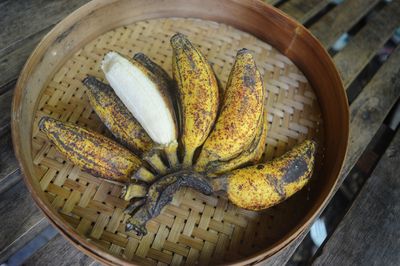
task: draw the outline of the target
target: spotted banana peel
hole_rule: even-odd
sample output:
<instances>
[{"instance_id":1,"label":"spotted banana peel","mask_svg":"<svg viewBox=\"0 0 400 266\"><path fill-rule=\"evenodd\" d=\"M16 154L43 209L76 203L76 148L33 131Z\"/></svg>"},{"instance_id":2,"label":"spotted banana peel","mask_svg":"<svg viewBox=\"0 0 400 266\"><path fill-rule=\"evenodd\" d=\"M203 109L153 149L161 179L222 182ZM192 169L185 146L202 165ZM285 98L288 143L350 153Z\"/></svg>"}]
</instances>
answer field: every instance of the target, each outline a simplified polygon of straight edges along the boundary
<instances>
[{"instance_id":1,"label":"spotted banana peel","mask_svg":"<svg viewBox=\"0 0 400 266\"><path fill-rule=\"evenodd\" d=\"M151 182L154 180L154 176L149 171L142 167L142 160L124 147L112 140L96 132L71 123L63 122L50 117L44 116L39 120L39 128L51 141L60 152L74 164L83 170L97 177L105 179L110 182L115 182L122 185L138 181ZM139 184L132 184L130 197L141 197L145 195L146 190L144 186Z\"/></svg>"},{"instance_id":2,"label":"spotted banana peel","mask_svg":"<svg viewBox=\"0 0 400 266\"><path fill-rule=\"evenodd\" d=\"M222 161L218 161L210 162L208 166L207 175L211 177L219 174L225 173L245 165L248 164L253 164L259 162L264 152L266 143L267 131L268 123L265 108L264 113L262 117L260 117L260 122L258 126L257 133L249 147L238 155L238 156L230 160L224 162Z\"/></svg>"},{"instance_id":3,"label":"spotted banana peel","mask_svg":"<svg viewBox=\"0 0 400 266\"><path fill-rule=\"evenodd\" d=\"M251 52L246 49L240 49L237 53L235 62L230 74L220 113L214 128L204 144L195 166L196 171L203 171L208 170L212 167L211 163L221 163L226 162L238 156L251 145L256 136L263 121L262 117L264 108L264 90L261 76L257 68Z\"/></svg>"},{"instance_id":4,"label":"spotted banana peel","mask_svg":"<svg viewBox=\"0 0 400 266\"><path fill-rule=\"evenodd\" d=\"M191 167L194 154L197 148L203 144L211 130L217 115L219 100L219 90L216 78L212 69L204 55L182 34L178 33L173 36L170 41L173 51L172 63L173 77L177 84L178 95L179 99L179 105L181 132L181 140L184 152L183 159L183 167Z\"/></svg>"},{"instance_id":5,"label":"spotted banana peel","mask_svg":"<svg viewBox=\"0 0 400 266\"><path fill-rule=\"evenodd\" d=\"M247 167L233 171L213 180L213 186L215 191L222 190L226 191L229 199L232 203L242 208L252 210L260 210L268 208L277 204L283 201L304 187L311 177L315 162L316 142L311 140L307 140L283 155L269 162Z\"/></svg>"},{"instance_id":6,"label":"spotted banana peel","mask_svg":"<svg viewBox=\"0 0 400 266\"><path fill-rule=\"evenodd\" d=\"M87 91L88 98L92 107L101 120L120 143L134 152L140 155L150 150L154 144L146 132L129 111L115 93L114 91L109 85L102 82L93 76L88 76L82 81L88 90Z\"/></svg>"}]
</instances>

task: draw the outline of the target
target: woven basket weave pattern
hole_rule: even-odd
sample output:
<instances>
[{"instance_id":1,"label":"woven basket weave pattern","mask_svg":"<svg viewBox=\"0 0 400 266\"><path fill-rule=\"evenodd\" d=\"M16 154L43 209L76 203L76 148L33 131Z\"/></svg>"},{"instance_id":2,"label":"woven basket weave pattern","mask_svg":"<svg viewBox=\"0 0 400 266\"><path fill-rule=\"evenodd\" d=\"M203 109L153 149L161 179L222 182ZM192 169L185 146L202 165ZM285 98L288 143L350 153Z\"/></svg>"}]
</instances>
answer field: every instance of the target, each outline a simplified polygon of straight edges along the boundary
<instances>
[{"instance_id":1,"label":"woven basket weave pattern","mask_svg":"<svg viewBox=\"0 0 400 266\"><path fill-rule=\"evenodd\" d=\"M124 229L127 215L122 212L128 203L119 198L121 187L105 182L79 170L63 157L37 128L37 122L44 115L79 124L110 135L90 106L81 80L89 74L105 80L99 65L105 53L113 49L129 57L138 52L144 52L170 73L172 51L168 39L176 32L184 33L207 56L224 88L238 49L245 47L253 51L259 69L263 76L266 90L269 127L264 161L280 155L304 139L321 135L322 122L317 100L312 89L303 75L291 61L269 45L248 34L225 25L204 20L167 18L139 22L107 32L86 45L61 67L44 90L36 112L32 142L34 162L37 167L37 178L49 201L63 218L68 223L91 242L117 256L145 264L183 264L192 265L197 262L203 264L234 260L264 249L285 234L301 213L299 205L307 199L307 191L303 192L286 202L264 212L253 212L240 209L229 203L223 195L206 196L189 189L183 189L176 194L171 204L167 206L159 216L148 223L148 235L139 238L133 233L126 233Z\"/></svg>"}]
</instances>

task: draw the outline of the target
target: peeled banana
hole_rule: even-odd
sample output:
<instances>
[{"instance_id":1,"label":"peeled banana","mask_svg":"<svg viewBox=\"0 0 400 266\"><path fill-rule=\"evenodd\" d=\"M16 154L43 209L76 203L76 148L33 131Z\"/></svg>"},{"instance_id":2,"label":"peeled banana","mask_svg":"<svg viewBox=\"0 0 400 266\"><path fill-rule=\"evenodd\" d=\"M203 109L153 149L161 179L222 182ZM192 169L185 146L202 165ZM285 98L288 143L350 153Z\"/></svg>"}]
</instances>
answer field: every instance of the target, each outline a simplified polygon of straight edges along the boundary
<instances>
[{"instance_id":1,"label":"peeled banana","mask_svg":"<svg viewBox=\"0 0 400 266\"><path fill-rule=\"evenodd\" d=\"M121 143L137 154L141 154L150 150L153 144L153 142L142 127L136 120L126 107L121 101L110 86L100 81L92 76L88 76L83 80L83 84L87 87L87 94L91 105L102 121L118 140Z\"/></svg>"},{"instance_id":2,"label":"peeled banana","mask_svg":"<svg viewBox=\"0 0 400 266\"><path fill-rule=\"evenodd\" d=\"M154 74L141 63L135 60L130 60L115 52L110 52L105 55L101 66L107 80L118 96L128 109L139 122L154 142L158 144L165 150L171 165L173 166L178 164L178 160L176 150L178 145L177 138L177 128L174 110L166 82L161 78ZM149 163L156 169L163 173L165 169L161 161L154 157L150 157Z\"/></svg>"},{"instance_id":3,"label":"peeled banana","mask_svg":"<svg viewBox=\"0 0 400 266\"><path fill-rule=\"evenodd\" d=\"M238 156L242 151L247 149L256 136L262 117L264 106L264 90L261 76L257 68L251 52L246 49L242 49L237 52L236 60L232 69L230 75L225 92L224 99L220 114L214 128L209 136L203 146L195 167L197 171L209 170L211 162L225 162Z\"/></svg>"},{"instance_id":4,"label":"peeled banana","mask_svg":"<svg viewBox=\"0 0 400 266\"><path fill-rule=\"evenodd\" d=\"M262 210L277 204L291 196L305 186L311 177L315 161L316 143L311 140L307 140L283 155L269 162L255 165L233 171L213 180L213 186L215 191L222 190L226 191L229 199L232 203L242 208L252 210Z\"/></svg>"},{"instance_id":5,"label":"peeled banana","mask_svg":"<svg viewBox=\"0 0 400 266\"><path fill-rule=\"evenodd\" d=\"M203 144L212 128L217 115L219 100L219 91L217 81L213 71L207 60L198 49L194 47L186 37L182 34L178 33L173 36L170 41L173 49L173 57L172 61L173 77L177 84L179 100L179 107L181 115L181 141L183 145L184 156L183 157L183 167L191 167L194 154L197 148Z\"/></svg>"}]
</instances>

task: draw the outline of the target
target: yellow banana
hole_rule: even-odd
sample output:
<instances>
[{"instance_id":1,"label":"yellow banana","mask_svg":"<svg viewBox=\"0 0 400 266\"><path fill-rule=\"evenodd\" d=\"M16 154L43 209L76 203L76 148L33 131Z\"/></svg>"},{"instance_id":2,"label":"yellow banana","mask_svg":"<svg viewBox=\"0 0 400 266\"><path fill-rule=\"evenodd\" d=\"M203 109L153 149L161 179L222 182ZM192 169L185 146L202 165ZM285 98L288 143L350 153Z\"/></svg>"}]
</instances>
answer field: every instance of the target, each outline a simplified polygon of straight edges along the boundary
<instances>
[{"instance_id":1,"label":"yellow banana","mask_svg":"<svg viewBox=\"0 0 400 266\"><path fill-rule=\"evenodd\" d=\"M311 177L315 162L316 142L308 140L295 147L284 155L269 162L255 165L233 171L213 180L213 186L214 190L222 190L226 191L230 201L239 207L251 210L262 210L277 204L291 196L305 186Z\"/></svg>"},{"instance_id":2,"label":"yellow banana","mask_svg":"<svg viewBox=\"0 0 400 266\"><path fill-rule=\"evenodd\" d=\"M258 127L258 131L250 146L238 156L228 161L224 162L219 161L211 162L209 166L208 174L221 174L235 169L249 163L256 163L260 160L265 149L268 123L266 116L266 112L264 110L264 115L260 119L260 124Z\"/></svg>"},{"instance_id":3,"label":"yellow banana","mask_svg":"<svg viewBox=\"0 0 400 266\"><path fill-rule=\"evenodd\" d=\"M207 60L198 49L194 47L184 35L177 33L171 39L171 45L173 49L173 57L172 61L173 77L177 84L178 88L179 106L181 115L180 119L181 131L181 141L183 145L184 156L183 157L183 163L184 167L191 167L194 153L198 147L202 145L210 132L217 115L219 100L219 91L217 81L212 69Z\"/></svg>"},{"instance_id":4,"label":"yellow banana","mask_svg":"<svg viewBox=\"0 0 400 266\"><path fill-rule=\"evenodd\" d=\"M221 162L230 160L236 157L248 147L249 147L256 135L260 119L262 117L264 105L264 90L261 76L257 68L252 55L248 49L242 49L237 52L236 60L232 69L230 75L225 92L224 99L221 111L213 130L203 146L195 167L196 171L201 171L208 170L211 162Z\"/></svg>"},{"instance_id":5,"label":"yellow banana","mask_svg":"<svg viewBox=\"0 0 400 266\"><path fill-rule=\"evenodd\" d=\"M98 133L78 126L74 124L62 122L50 117L42 117L39 123L39 127L59 150L63 154L74 164L78 166L83 170L98 177L118 182L125 184L131 181L132 175L141 168L144 173L142 167L142 161L135 155L121 145ZM136 178L146 181L152 181L152 178L141 178L140 175L136 175Z\"/></svg>"},{"instance_id":6,"label":"yellow banana","mask_svg":"<svg viewBox=\"0 0 400 266\"><path fill-rule=\"evenodd\" d=\"M98 80L92 76L88 76L83 80L83 84L87 87L87 94L91 105L102 121L116 138L120 142L125 146L137 154L141 154L150 150L153 144L152 141L145 131L121 101L110 86Z\"/></svg>"}]
</instances>

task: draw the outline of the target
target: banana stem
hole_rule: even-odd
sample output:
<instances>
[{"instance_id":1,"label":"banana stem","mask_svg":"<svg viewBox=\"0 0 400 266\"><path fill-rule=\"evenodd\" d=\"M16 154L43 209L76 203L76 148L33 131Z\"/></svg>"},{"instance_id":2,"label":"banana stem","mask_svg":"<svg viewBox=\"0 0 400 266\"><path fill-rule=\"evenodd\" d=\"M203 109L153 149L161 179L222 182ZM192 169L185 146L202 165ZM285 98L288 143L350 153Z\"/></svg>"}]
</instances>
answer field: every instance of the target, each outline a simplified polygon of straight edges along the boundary
<instances>
[{"instance_id":1,"label":"banana stem","mask_svg":"<svg viewBox=\"0 0 400 266\"><path fill-rule=\"evenodd\" d=\"M214 191L227 191L227 186L228 182L227 177L219 177L217 178L216 178L211 181L211 185Z\"/></svg>"},{"instance_id":2,"label":"banana stem","mask_svg":"<svg viewBox=\"0 0 400 266\"><path fill-rule=\"evenodd\" d=\"M167 167L161 159L160 157L159 150L160 149L153 149L147 153L148 154L144 156L144 160L150 164L153 169L157 171L157 173L162 175L166 173L167 173L168 169Z\"/></svg>"},{"instance_id":3,"label":"banana stem","mask_svg":"<svg viewBox=\"0 0 400 266\"><path fill-rule=\"evenodd\" d=\"M191 149L187 149L185 152L185 155L183 161L183 166L184 168L188 168L192 166L194 153L195 150Z\"/></svg>"},{"instance_id":4,"label":"banana stem","mask_svg":"<svg viewBox=\"0 0 400 266\"><path fill-rule=\"evenodd\" d=\"M151 183L155 181L156 177L156 176L144 167L143 166L140 168L132 175L131 180L138 180L143 181L147 183Z\"/></svg>"},{"instance_id":5,"label":"banana stem","mask_svg":"<svg viewBox=\"0 0 400 266\"><path fill-rule=\"evenodd\" d=\"M124 188L124 189L122 193L123 199L127 201L129 201L133 198L144 197L147 193L147 189L145 186L137 184L131 184Z\"/></svg>"},{"instance_id":6,"label":"banana stem","mask_svg":"<svg viewBox=\"0 0 400 266\"><path fill-rule=\"evenodd\" d=\"M179 162L177 154L178 143L179 142L175 141L166 146L164 150L166 154L169 164L171 169L175 169L179 166Z\"/></svg>"}]
</instances>

